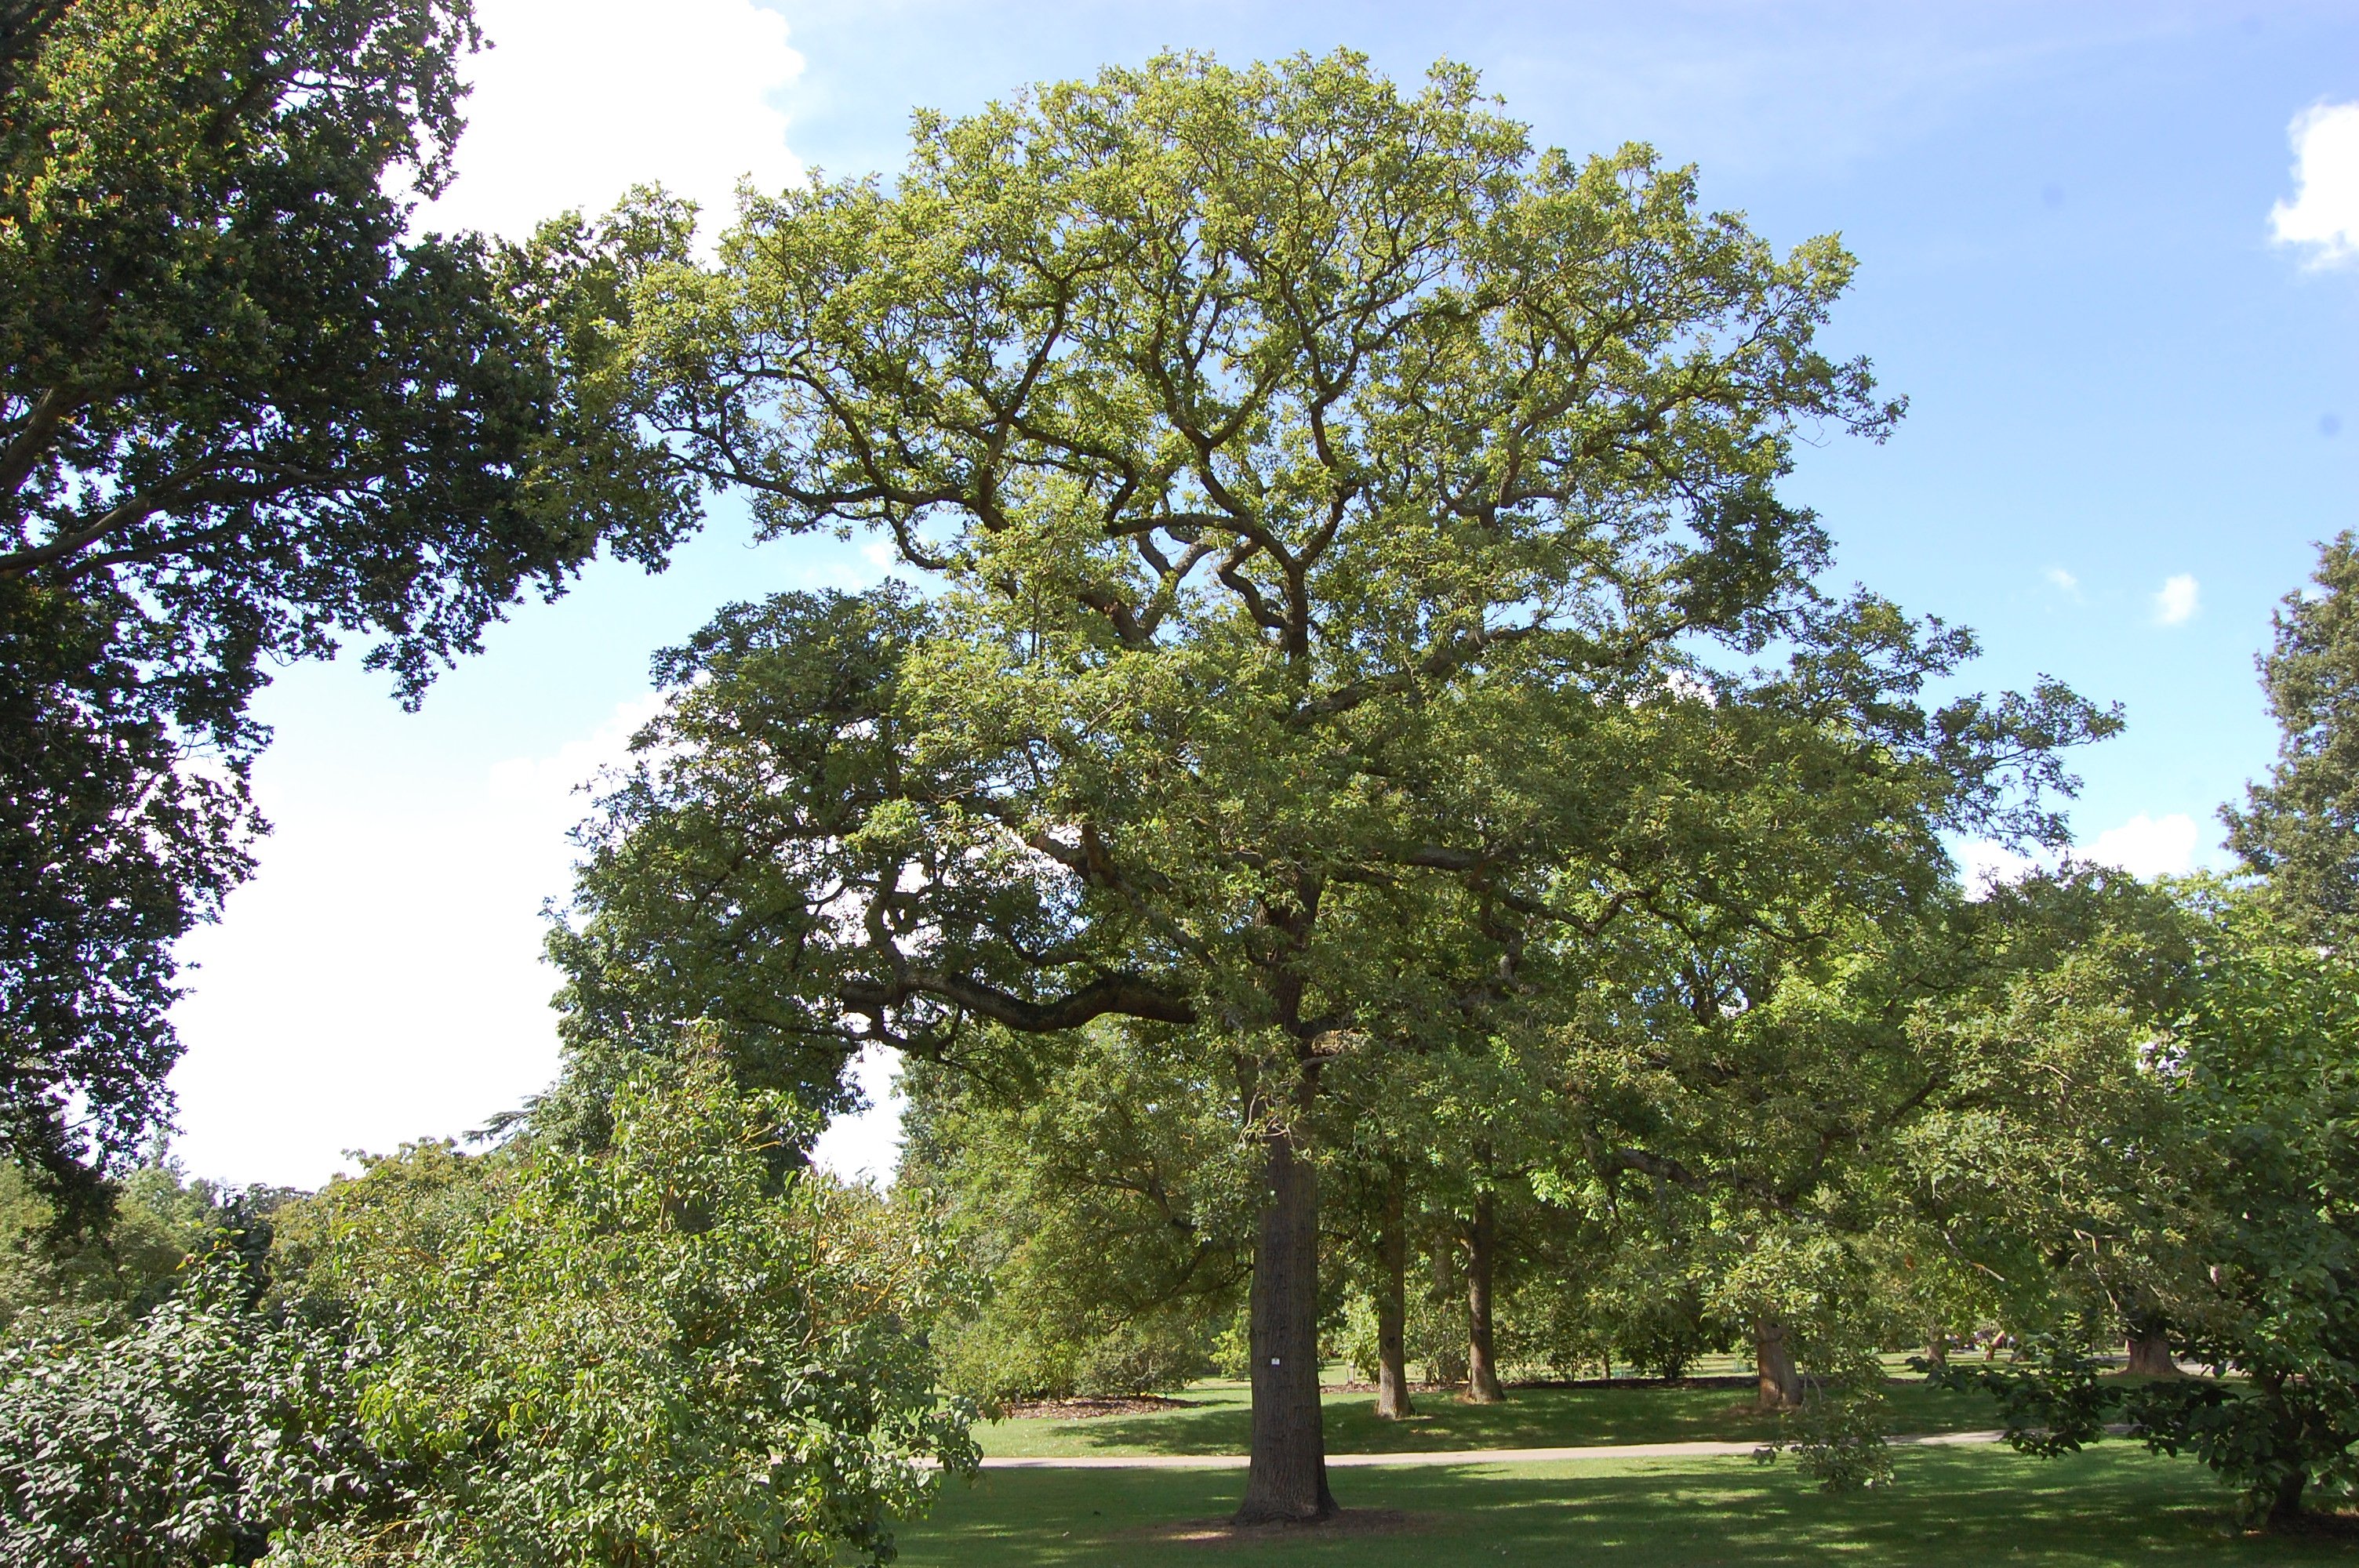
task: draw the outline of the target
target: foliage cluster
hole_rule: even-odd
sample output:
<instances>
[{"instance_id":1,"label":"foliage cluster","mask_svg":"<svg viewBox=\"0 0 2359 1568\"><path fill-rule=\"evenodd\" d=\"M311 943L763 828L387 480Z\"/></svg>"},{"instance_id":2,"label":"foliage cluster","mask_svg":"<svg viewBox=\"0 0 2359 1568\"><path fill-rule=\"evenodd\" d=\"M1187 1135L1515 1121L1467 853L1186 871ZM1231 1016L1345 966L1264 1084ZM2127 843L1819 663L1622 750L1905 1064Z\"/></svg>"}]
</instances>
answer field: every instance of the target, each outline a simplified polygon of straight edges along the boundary
<instances>
[{"instance_id":1,"label":"foliage cluster","mask_svg":"<svg viewBox=\"0 0 2359 1568\"><path fill-rule=\"evenodd\" d=\"M267 736L248 709L272 663L325 655L357 636L408 701L527 589L552 596L602 546L653 567L692 518L691 493L627 413L594 391L608 300L640 251L681 245L678 225L595 234L562 222L521 248L471 235L408 234L411 196L440 189L459 128L460 59L478 41L467 0L77 0L8 6L0 64L0 1149L87 1213L96 1168L125 1159L167 1115L176 942L247 874L257 832L247 770Z\"/></svg>"},{"instance_id":2,"label":"foliage cluster","mask_svg":"<svg viewBox=\"0 0 2359 1568\"><path fill-rule=\"evenodd\" d=\"M424 1144L279 1211L277 1245L262 1264L226 1247L193 1259L166 1299L126 1324L86 1324L22 1339L0 1358L0 1542L14 1562L187 1564L258 1562L350 1568L389 1563L825 1563L890 1556L894 1526L973 1459L965 1410L939 1397L926 1327L957 1281L938 1237L908 1208L802 1170L792 1152L793 1119L776 1101L741 1097L709 1062L632 1081L615 1097L613 1146L600 1153L525 1146L474 1159Z\"/></svg>"},{"instance_id":3,"label":"foliage cluster","mask_svg":"<svg viewBox=\"0 0 2359 1568\"><path fill-rule=\"evenodd\" d=\"M2236 1375L2233 1381L2187 1379L2128 1384L2100 1380L2069 1320L2042 1357L2017 1369L1951 1368L1951 1381L1992 1389L2011 1404L2010 1435L2035 1452L2068 1452L2097 1438L2114 1415L2153 1448L2193 1454L2234 1486L2246 1518L2284 1520L2302 1512L2311 1496L2346 1497L2359 1490L2359 1297L2354 1296L2359 1189L2359 972L2344 955L2307 941L2305 925L2288 925L2266 895L2206 891L2195 900L2184 1012L2147 1043L2140 1068L2157 1086L2153 1115L2082 1130L2115 1159L2103 1173L2111 1202L2042 1214L2051 1245L2070 1246L2061 1227L2074 1223L2080 1249L2120 1272L2125 1250L2142 1265L2136 1275L2178 1355ZM2166 1230L2158 1247L2145 1227L2158 1218Z\"/></svg>"}]
</instances>

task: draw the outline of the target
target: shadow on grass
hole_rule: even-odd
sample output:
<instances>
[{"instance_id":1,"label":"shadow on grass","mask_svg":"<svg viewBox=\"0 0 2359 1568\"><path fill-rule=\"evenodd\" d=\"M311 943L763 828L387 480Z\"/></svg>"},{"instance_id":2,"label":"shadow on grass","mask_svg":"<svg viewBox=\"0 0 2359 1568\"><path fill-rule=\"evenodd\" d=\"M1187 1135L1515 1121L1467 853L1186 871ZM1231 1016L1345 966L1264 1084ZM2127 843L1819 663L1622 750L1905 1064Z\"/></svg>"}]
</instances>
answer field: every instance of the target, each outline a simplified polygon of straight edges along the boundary
<instances>
[{"instance_id":1,"label":"shadow on grass","mask_svg":"<svg viewBox=\"0 0 2359 1568\"><path fill-rule=\"evenodd\" d=\"M1632 1388L1518 1388L1504 1404L1475 1407L1446 1393L1419 1395L1415 1416L1403 1422L1378 1420L1371 1394L1332 1394L1325 1402L1327 1446L1331 1454L1712 1441L1767 1441L1779 1431L1777 1417L1757 1413L1742 1392L1724 1389ZM980 1429L984 1450L995 1454L1240 1454L1247 1448L1250 1411L1237 1400L1147 1414L1073 1421L1015 1421ZM1944 1394L1903 1381L1889 1390L1889 1429L1905 1433L1967 1430L1998 1425L1995 1407L1986 1395Z\"/></svg>"},{"instance_id":2,"label":"shadow on grass","mask_svg":"<svg viewBox=\"0 0 2359 1568\"><path fill-rule=\"evenodd\" d=\"M1896 1487L1866 1495L1824 1498L1786 1465L1761 1467L1743 1460L1646 1461L1572 1465L1458 1465L1339 1473L1335 1487L1346 1509L1398 1510L1419 1527L1404 1534L1290 1532L1276 1538L1212 1543L1174 1538L1174 1523L1219 1518L1234 1507L1242 1476L1222 1471L995 1472L946 1491L932 1519L904 1533L901 1562L909 1568L954 1563L969 1568L1319 1560L1379 1568L1451 1568L1460 1564L1610 1563L1623 1568L1767 1568L1847 1560L1883 1568L1935 1568L1987 1563L2041 1568L2119 1568L2148 1563L2287 1564L2353 1561L2349 1544L2330 1539L2238 1537L2226 1532L2225 1496L2197 1465L2155 1457L2125 1444L2049 1463L1995 1450L1905 1452Z\"/></svg>"}]
</instances>

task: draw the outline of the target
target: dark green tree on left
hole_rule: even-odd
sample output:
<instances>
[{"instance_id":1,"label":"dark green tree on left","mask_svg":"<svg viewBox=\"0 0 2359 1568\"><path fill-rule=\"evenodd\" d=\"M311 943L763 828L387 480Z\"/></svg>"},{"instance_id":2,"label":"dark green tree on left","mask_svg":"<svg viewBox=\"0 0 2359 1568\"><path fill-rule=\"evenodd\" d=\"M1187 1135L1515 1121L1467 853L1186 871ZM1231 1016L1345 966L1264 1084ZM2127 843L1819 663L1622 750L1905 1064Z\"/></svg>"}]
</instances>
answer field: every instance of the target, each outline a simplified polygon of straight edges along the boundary
<instances>
[{"instance_id":1,"label":"dark green tree on left","mask_svg":"<svg viewBox=\"0 0 2359 1568\"><path fill-rule=\"evenodd\" d=\"M104 1169L168 1114L165 1076L179 1050L167 1011L178 992L173 946L248 872L258 831L247 770L268 736L249 711L269 667L361 639L407 704L527 590L552 597L601 546L654 568L695 519L694 492L601 386L611 316L635 265L684 246L692 215L651 197L601 229L560 221L521 247L472 234L408 236L408 201L443 187L461 127L458 59L481 43L467 0L0 0L0 1145L52 1194L90 1201Z\"/></svg>"}]
</instances>

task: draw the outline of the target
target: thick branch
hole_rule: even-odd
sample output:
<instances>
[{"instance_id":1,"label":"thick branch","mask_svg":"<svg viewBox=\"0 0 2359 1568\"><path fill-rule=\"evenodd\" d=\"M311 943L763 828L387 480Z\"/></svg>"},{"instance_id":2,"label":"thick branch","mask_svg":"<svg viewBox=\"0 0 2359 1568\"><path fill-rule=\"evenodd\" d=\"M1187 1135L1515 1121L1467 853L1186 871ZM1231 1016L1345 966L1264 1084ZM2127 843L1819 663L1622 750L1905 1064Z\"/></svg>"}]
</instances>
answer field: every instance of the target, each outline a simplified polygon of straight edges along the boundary
<instances>
[{"instance_id":1,"label":"thick branch","mask_svg":"<svg viewBox=\"0 0 2359 1568\"><path fill-rule=\"evenodd\" d=\"M945 1000L980 1017L1024 1033L1045 1033L1077 1028L1101 1016L1113 1015L1181 1025L1193 1023L1197 1017L1192 1003L1136 976L1107 975L1051 1001L1033 1002L970 978L911 968L888 984L847 985L842 994L846 1006L870 1012L921 996Z\"/></svg>"},{"instance_id":2,"label":"thick branch","mask_svg":"<svg viewBox=\"0 0 2359 1568\"><path fill-rule=\"evenodd\" d=\"M1445 679L1490 649L1518 641L1541 629L1534 625L1482 630L1436 644L1418 664L1367 679L1347 683L1299 708L1287 719L1289 724L1299 726L1343 713L1378 697L1406 693L1420 679Z\"/></svg>"},{"instance_id":3,"label":"thick branch","mask_svg":"<svg viewBox=\"0 0 2359 1568\"><path fill-rule=\"evenodd\" d=\"M0 453L0 493L13 495L21 488L52 442L58 429L68 416L86 401L77 388L62 383L46 389L29 410L25 426Z\"/></svg>"}]
</instances>

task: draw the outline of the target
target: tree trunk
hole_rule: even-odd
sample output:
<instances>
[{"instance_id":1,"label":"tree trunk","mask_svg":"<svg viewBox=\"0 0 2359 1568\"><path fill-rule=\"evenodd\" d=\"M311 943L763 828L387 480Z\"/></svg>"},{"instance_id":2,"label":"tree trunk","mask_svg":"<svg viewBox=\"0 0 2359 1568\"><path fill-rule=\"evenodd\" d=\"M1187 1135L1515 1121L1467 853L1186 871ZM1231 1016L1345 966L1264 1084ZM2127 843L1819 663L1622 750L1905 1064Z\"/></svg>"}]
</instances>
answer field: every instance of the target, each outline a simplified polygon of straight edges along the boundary
<instances>
[{"instance_id":1,"label":"tree trunk","mask_svg":"<svg viewBox=\"0 0 2359 1568\"><path fill-rule=\"evenodd\" d=\"M1948 1367L1951 1336L1946 1331L1937 1330L1928 1335L1926 1360L1936 1369Z\"/></svg>"},{"instance_id":2,"label":"tree trunk","mask_svg":"<svg viewBox=\"0 0 2359 1568\"><path fill-rule=\"evenodd\" d=\"M1317 1353L1317 1207L1314 1167L1296 1141L1308 1126L1317 1068L1306 1062L1298 1070L1296 1103L1266 1136L1267 1190L1259 1222L1249 1306L1252 1396L1250 1455L1245 1498L1234 1519L1240 1523L1320 1521L1338 1511L1326 1476Z\"/></svg>"},{"instance_id":3,"label":"tree trunk","mask_svg":"<svg viewBox=\"0 0 2359 1568\"><path fill-rule=\"evenodd\" d=\"M1756 1336L1758 1408L1764 1411L1796 1409L1802 1401L1802 1384L1789 1346L1787 1326L1774 1318L1765 1317L1756 1321Z\"/></svg>"},{"instance_id":4,"label":"tree trunk","mask_svg":"<svg viewBox=\"0 0 2359 1568\"><path fill-rule=\"evenodd\" d=\"M2303 1495L2306 1484L2306 1473L2298 1467L2278 1483L2266 1523L2273 1530L2290 1527L2302 1519L2305 1512Z\"/></svg>"},{"instance_id":5,"label":"tree trunk","mask_svg":"<svg viewBox=\"0 0 2359 1568\"><path fill-rule=\"evenodd\" d=\"M2264 1451L2273 1449L2281 1454L2291 1445L2284 1440L2299 1430L2299 1423L2285 1399L2285 1377L2280 1373L2262 1372L2254 1375L2254 1386L2259 1396L2268 1435L2262 1437ZM2304 1498L2308 1473L2298 1458L2274 1487L2264 1527L2272 1530L2293 1528L2301 1522L2305 1513Z\"/></svg>"},{"instance_id":6,"label":"tree trunk","mask_svg":"<svg viewBox=\"0 0 2359 1568\"><path fill-rule=\"evenodd\" d=\"M1406 1324L1405 1280L1408 1249L1405 1220L1405 1173L1397 1162L1389 1175L1384 1206L1382 1243L1383 1266L1376 1304L1379 1360L1375 1413L1381 1419L1401 1419L1413 1413L1406 1373L1405 1336Z\"/></svg>"},{"instance_id":7,"label":"tree trunk","mask_svg":"<svg viewBox=\"0 0 2359 1568\"><path fill-rule=\"evenodd\" d=\"M1495 1200L1486 1191L1476 1195L1467 1238L1468 1376L1465 1400L1473 1404L1500 1403L1505 1398L1495 1363L1493 1321L1493 1274L1495 1221Z\"/></svg>"},{"instance_id":8,"label":"tree trunk","mask_svg":"<svg viewBox=\"0 0 2359 1568\"><path fill-rule=\"evenodd\" d=\"M1458 1250L1444 1236L1436 1235L1429 1250L1431 1271L1429 1300L1438 1307L1448 1303L1460 1285L1457 1271ZM1464 1382L1463 1349L1451 1338L1433 1343L1426 1364L1427 1380L1434 1385L1451 1385Z\"/></svg>"},{"instance_id":9,"label":"tree trunk","mask_svg":"<svg viewBox=\"0 0 2359 1568\"><path fill-rule=\"evenodd\" d=\"M2179 1372L2167 1325L2158 1320L2149 1319L2132 1324L2126 1343L2128 1359L2126 1370L2131 1374L2153 1377L2177 1377Z\"/></svg>"}]
</instances>

